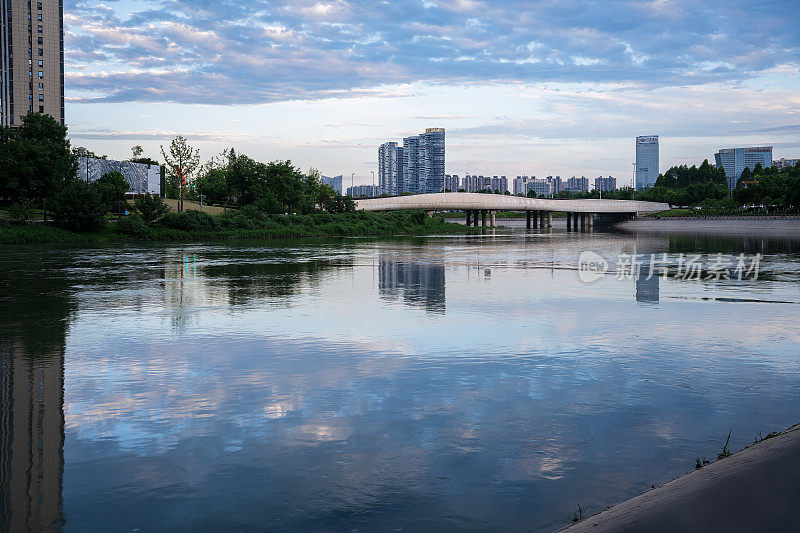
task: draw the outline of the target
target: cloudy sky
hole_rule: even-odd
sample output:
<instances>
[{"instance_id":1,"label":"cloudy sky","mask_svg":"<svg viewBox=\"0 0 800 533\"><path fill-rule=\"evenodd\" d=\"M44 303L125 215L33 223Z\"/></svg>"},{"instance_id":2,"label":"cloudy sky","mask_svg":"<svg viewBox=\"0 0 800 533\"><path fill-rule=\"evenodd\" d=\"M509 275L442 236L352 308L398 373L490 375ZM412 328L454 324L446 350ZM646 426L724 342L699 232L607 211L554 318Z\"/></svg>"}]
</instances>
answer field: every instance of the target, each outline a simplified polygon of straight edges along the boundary
<instances>
[{"instance_id":1,"label":"cloudy sky","mask_svg":"<svg viewBox=\"0 0 800 533\"><path fill-rule=\"evenodd\" d=\"M259 160L290 159L304 169L315 167L327 175L356 173L355 183L371 182L379 144L432 127L447 128L447 173L616 176L619 182L630 182L636 135L661 135L661 171L674 164L699 163L723 146L773 144L775 157L800 157L800 5L797 1L611 0L488 1L466 0L319 1L217 0L68 0L64 1L67 119L73 143L116 158L130 157L130 146L140 143L151 158L178 133L188 138L205 159L231 145Z\"/></svg>"}]
</instances>

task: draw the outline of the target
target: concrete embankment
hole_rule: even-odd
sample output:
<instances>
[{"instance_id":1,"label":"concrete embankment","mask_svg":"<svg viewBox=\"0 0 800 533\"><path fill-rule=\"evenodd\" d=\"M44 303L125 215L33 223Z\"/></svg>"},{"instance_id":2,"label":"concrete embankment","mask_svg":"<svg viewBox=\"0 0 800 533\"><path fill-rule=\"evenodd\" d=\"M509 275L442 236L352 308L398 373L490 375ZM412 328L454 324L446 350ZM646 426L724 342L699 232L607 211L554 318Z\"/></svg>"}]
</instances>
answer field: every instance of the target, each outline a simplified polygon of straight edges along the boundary
<instances>
[{"instance_id":1,"label":"concrete embankment","mask_svg":"<svg viewBox=\"0 0 800 533\"><path fill-rule=\"evenodd\" d=\"M781 237L800 237L800 217L750 218L741 217L737 218L678 218L664 219L642 218L626 221L616 225L616 228L626 231L657 233L679 233L683 234L692 233L715 235L755 235Z\"/></svg>"},{"instance_id":2,"label":"concrete embankment","mask_svg":"<svg viewBox=\"0 0 800 533\"><path fill-rule=\"evenodd\" d=\"M655 488L564 529L567 533L594 532L651 532L702 531L799 531L797 511L800 500L800 423L781 433L753 444L742 450Z\"/></svg>"}]
</instances>

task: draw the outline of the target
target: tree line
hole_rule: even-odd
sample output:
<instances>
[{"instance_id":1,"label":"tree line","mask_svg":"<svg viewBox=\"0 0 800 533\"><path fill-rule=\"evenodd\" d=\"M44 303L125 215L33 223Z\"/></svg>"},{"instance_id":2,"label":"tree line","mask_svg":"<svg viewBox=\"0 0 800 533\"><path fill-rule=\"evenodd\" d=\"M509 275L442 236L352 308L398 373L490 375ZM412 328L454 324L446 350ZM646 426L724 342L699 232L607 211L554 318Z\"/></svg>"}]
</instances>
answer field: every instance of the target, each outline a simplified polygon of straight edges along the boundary
<instances>
[{"instance_id":1,"label":"tree line","mask_svg":"<svg viewBox=\"0 0 800 533\"><path fill-rule=\"evenodd\" d=\"M110 213L132 212L149 222L156 220L169 211L160 196L140 195L130 204L125 198L130 186L120 172L110 172L90 183L77 176L77 158L82 156L104 158L83 147L71 148L66 127L47 115L31 113L24 117L19 127L0 127L0 205L5 205L9 219L24 225L40 212L44 220L52 219L57 225L74 230L93 230L106 225ZM355 204L351 198L343 197L329 186L322 184L318 171L302 172L289 161L258 162L231 149L199 166L199 151L191 147L181 135L166 148L162 147L163 164L144 156L141 146L132 147L132 162L161 165L165 197L194 200L202 198L206 202L235 207L248 207L266 215L319 212L340 213L355 211Z\"/></svg>"}]
</instances>

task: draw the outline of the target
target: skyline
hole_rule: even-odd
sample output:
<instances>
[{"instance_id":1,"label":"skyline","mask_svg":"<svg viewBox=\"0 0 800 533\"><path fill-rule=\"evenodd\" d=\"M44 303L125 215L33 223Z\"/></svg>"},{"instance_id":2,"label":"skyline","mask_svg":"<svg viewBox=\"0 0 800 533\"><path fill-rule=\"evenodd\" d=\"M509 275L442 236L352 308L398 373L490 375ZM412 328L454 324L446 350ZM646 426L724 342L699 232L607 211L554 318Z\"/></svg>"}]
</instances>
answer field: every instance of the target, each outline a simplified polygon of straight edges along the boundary
<instances>
[{"instance_id":1,"label":"skyline","mask_svg":"<svg viewBox=\"0 0 800 533\"><path fill-rule=\"evenodd\" d=\"M726 146L773 145L775 157L798 157L800 124L800 31L791 23L792 2L776 2L756 9L741 1L717 8L685 2L621 2L612 6L510 2L498 6L463 0L458 2L401 2L373 7L344 2L254 2L245 7L229 2L65 2L66 119L73 143L114 158L130 157L130 145L141 144L150 157L158 158L158 147L180 133L201 150L203 161L231 146L259 160L289 159L305 170L313 166L326 175L356 173L356 184L371 184L371 171L377 171L376 149L382 142L433 126L448 130L446 174L487 173L508 175L615 176L620 187L630 183L636 135L660 135L661 172L676 164L698 164Z\"/></svg>"}]
</instances>

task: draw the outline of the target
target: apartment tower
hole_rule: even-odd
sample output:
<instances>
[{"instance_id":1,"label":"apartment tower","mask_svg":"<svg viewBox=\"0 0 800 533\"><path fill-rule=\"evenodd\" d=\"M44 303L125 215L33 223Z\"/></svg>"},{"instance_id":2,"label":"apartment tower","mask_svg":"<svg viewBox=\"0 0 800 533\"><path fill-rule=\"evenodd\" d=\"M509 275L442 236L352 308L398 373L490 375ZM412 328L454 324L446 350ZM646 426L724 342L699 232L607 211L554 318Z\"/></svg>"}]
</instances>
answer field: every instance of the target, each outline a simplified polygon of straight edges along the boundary
<instances>
[{"instance_id":1,"label":"apartment tower","mask_svg":"<svg viewBox=\"0 0 800 533\"><path fill-rule=\"evenodd\" d=\"M19 125L23 116L30 112L48 114L64 125L63 0L4 0L0 6L0 17L2 21L2 29L0 33L0 123L4 126Z\"/></svg>"}]
</instances>

